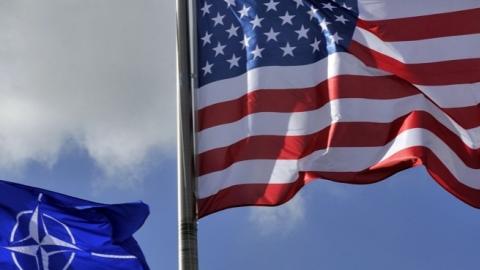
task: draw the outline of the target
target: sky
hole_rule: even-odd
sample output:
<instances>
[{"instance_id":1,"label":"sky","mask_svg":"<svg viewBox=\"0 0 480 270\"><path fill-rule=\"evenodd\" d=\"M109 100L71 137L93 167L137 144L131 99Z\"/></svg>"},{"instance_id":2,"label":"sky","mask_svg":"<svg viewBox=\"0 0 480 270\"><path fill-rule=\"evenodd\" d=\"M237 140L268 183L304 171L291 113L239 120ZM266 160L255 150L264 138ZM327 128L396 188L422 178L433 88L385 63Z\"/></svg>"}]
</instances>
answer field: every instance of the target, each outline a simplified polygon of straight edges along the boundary
<instances>
[{"instance_id":1,"label":"sky","mask_svg":"<svg viewBox=\"0 0 480 270\"><path fill-rule=\"evenodd\" d=\"M0 0L0 178L44 188L82 198L107 203L116 203L142 200L151 206L151 216L136 236L153 270L177 268L177 251L175 79L175 1L160 0ZM480 262L478 251L480 240L480 211L461 202L442 189L419 167L398 174L381 183L364 186L355 186L319 180L307 186L289 203L275 208L249 207L226 210L199 220L199 252L200 269L216 270L257 269L339 269L399 270L410 269L477 269Z\"/></svg>"}]
</instances>

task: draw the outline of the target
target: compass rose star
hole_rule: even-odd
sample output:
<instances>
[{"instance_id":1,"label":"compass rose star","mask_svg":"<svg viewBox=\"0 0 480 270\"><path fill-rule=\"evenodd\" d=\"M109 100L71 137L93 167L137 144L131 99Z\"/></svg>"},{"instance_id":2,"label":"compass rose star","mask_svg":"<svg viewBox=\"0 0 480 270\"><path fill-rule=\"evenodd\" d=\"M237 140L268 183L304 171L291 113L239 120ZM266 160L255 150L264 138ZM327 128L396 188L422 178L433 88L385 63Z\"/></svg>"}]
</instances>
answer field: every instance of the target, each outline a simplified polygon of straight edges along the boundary
<instances>
[{"instance_id":1,"label":"compass rose star","mask_svg":"<svg viewBox=\"0 0 480 270\"><path fill-rule=\"evenodd\" d=\"M18 213L16 217L16 222L11 232L8 246L0 247L10 252L13 262L18 269L38 270L69 269L73 262L77 253L88 254L94 257L100 257L115 260L133 260L138 258L130 254L106 254L86 251L77 246L77 243L70 228L60 220L50 215L45 210L49 208L46 203L44 207L42 203L43 194L40 193L37 200L38 202L34 210L28 210ZM63 241L60 237L64 237Z\"/></svg>"},{"instance_id":2,"label":"compass rose star","mask_svg":"<svg viewBox=\"0 0 480 270\"><path fill-rule=\"evenodd\" d=\"M39 270L43 269L48 270L50 262L49 260L50 256L62 253L68 253L80 250L75 244L75 241L71 241L74 243L69 243L49 234L44 219L44 215L40 215L39 206L37 206L33 212L28 225L28 236L25 238L15 242L10 246L4 248L11 251L13 255L16 253L35 257L36 263Z\"/></svg>"}]
</instances>

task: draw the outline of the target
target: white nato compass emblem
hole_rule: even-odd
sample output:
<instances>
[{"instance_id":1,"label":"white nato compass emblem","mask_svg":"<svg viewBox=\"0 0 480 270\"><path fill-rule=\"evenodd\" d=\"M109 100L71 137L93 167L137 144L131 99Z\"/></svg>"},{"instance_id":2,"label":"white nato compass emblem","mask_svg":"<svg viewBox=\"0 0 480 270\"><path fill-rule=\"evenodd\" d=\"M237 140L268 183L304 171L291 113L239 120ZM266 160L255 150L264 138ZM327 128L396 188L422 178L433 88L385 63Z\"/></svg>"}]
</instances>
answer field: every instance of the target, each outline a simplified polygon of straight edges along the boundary
<instances>
[{"instance_id":1,"label":"white nato compass emblem","mask_svg":"<svg viewBox=\"0 0 480 270\"><path fill-rule=\"evenodd\" d=\"M12 259L19 270L28 270L32 269L43 270L66 270L72 263L75 257L75 252L80 250L76 245L76 241L70 229L63 223L50 215L41 212L38 204L34 210L21 211L16 218L16 223L10 235L10 245L4 248L11 251ZM39 203L44 195L40 194L38 199Z\"/></svg>"},{"instance_id":2,"label":"white nato compass emblem","mask_svg":"<svg viewBox=\"0 0 480 270\"><path fill-rule=\"evenodd\" d=\"M69 227L61 221L50 215L43 212L40 208L40 203L44 194L40 194L38 198L39 204L32 210L23 211L19 213L16 218L16 223L11 232L8 247L3 247L11 252L12 260L19 270L66 270L70 267L74 260L77 252L82 251L76 244L76 240ZM136 256L108 255L110 254L89 253L93 256L114 259L136 259Z\"/></svg>"}]
</instances>

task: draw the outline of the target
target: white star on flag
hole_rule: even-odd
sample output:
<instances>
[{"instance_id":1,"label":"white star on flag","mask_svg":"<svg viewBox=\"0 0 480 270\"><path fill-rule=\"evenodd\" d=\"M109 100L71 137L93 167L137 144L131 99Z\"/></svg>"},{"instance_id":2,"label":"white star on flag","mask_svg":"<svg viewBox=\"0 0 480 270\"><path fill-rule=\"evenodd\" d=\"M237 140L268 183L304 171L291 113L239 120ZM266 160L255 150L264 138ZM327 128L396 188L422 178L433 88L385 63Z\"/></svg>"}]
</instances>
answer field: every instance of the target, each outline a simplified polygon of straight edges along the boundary
<instances>
[{"instance_id":1,"label":"white star on flag","mask_svg":"<svg viewBox=\"0 0 480 270\"><path fill-rule=\"evenodd\" d=\"M267 37L267 42L271 40L278 41L277 38L277 36L281 33L279 32L275 32L272 27L269 32L264 33Z\"/></svg>"},{"instance_id":2,"label":"white star on flag","mask_svg":"<svg viewBox=\"0 0 480 270\"><path fill-rule=\"evenodd\" d=\"M309 30L308 28L304 28L303 24L300 29L295 31L298 35L298 40L302 39L303 38L308 39L308 34L307 34Z\"/></svg>"},{"instance_id":3,"label":"white star on flag","mask_svg":"<svg viewBox=\"0 0 480 270\"><path fill-rule=\"evenodd\" d=\"M292 20L295 16L296 15L290 15L287 10L284 16L278 16L280 17L282 21L282 25L286 24L287 23L291 25L293 25Z\"/></svg>"},{"instance_id":4,"label":"white star on flag","mask_svg":"<svg viewBox=\"0 0 480 270\"><path fill-rule=\"evenodd\" d=\"M255 49L251 52L253 54L254 58L253 57L254 61L258 56L258 58L262 58L262 52L264 49L265 48L261 48L257 45Z\"/></svg>"},{"instance_id":5,"label":"white star on flag","mask_svg":"<svg viewBox=\"0 0 480 270\"><path fill-rule=\"evenodd\" d=\"M253 29L257 28L255 27L260 27L261 29L261 26L262 28L261 23L264 19L265 18L259 18L257 14L254 19L251 21L249 22L253 25Z\"/></svg>"},{"instance_id":6,"label":"white star on flag","mask_svg":"<svg viewBox=\"0 0 480 270\"><path fill-rule=\"evenodd\" d=\"M319 48L321 41L317 40L317 38L315 38L314 42L309 45L312 46L313 50L313 53L317 52L315 51L320 51L320 46Z\"/></svg>"},{"instance_id":7,"label":"white star on flag","mask_svg":"<svg viewBox=\"0 0 480 270\"><path fill-rule=\"evenodd\" d=\"M243 9L239 11L238 11L240 15L240 18L247 17L248 17L248 13L251 8L246 6L247 5L243 5Z\"/></svg>"},{"instance_id":8,"label":"white star on flag","mask_svg":"<svg viewBox=\"0 0 480 270\"><path fill-rule=\"evenodd\" d=\"M215 64L211 64L207 61L205 66L203 68L202 66L203 73L204 71L204 76L208 74L211 74L212 72L212 68L214 65Z\"/></svg>"},{"instance_id":9,"label":"white star on flag","mask_svg":"<svg viewBox=\"0 0 480 270\"><path fill-rule=\"evenodd\" d=\"M226 2L227 6L228 7L232 6L236 6L235 0L223 0Z\"/></svg>"},{"instance_id":10,"label":"white star on flag","mask_svg":"<svg viewBox=\"0 0 480 270\"><path fill-rule=\"evenodd\" d=\"M235 27L233 23L232 23L231 27L229 27L231 28L225 31L230 35L228 37L229 39L234 36L238 36L237 32L239 28L240 27Z\"/></svg>"},{"instance_id":11,"label":"white star on flag","mask_svg":"<svg viewBox=\"0 0 480 270\"><path fill-rule=\"evenodd\" d=\"M211 40L212 34L208 33L208 30L203 37L201 39L203 42L203 44L201 45L205 46L207 44L211 44Z\"/></svg>"},{"instance_id":12,"label":"white star on flag","mask_svg":"<svg viewBox=\"0 0 480 270\"><path fill-rule=\"evenodd\" d=\"M230 69L232 69L234 67L239 67L239 59L240 61L241 57L236 57L236 56L234 53L231 59L227 59L226 61L230 63Z\"/></svg>"},{"instance_id":13,"label":"white star on flag","mask_svg":"<svg viewBox=\"0 0 480 270\"><path fill-rule=\"evenodd\" d=\"M244 39L240 42L242 45L242 49L248 48L250 45L249 43L251 39L251 37L249 37L246 35L244 35Z\"/></svg>"},{"instance_id":14,"label":"white star on flag","mask_svg":"<svg viewBox=\"0 0 480 270\"><path fill-rule=\"evenodd\" d=\"M296 7L299 8L300 6L304 6L303 0L292 0L296 3Z\"/></svg>"},{"instance_id":15,"label":"white star on flag","mask_svg":"<svg viewBox=\"0 0 480 270\"><path fill-rule=\"evenodd\" d=\"M337 44L339 43L339 41L343 40L343 38L339 36L340 35L336 32L332 35L328 37L332 40L331 41Z\"/></svg>"},{"instance_id":16,"label":"white star on flag","mask_svg":"<svg viewBox=\"0 0 480 270\"><path fill-rule=\"evenodd\" d=\"M316 7L312 5L310 8L311 9L307 12L310 16L310 20L313 20L317 15L318 9L314 8Z\"/></svg>"},{"instance_id":17,"label":"white star on flag","mask_svg":"<svg viewBox=\"0 0 480 270\"><path fill-rule=\"evenodd\" d=\"M263 4L267 6L267 10L266 10L267 12L271 10L277 11L277 7L276 6L280 3L278 2L274 2L274 0L271 0L267 3L265 3Z\"/></svg>"},{"instance_id":18,"label":"white star on flag","mask_svg":"<svg viewBox=\"0 0 480 270\"><path fill-rule=\"evenodd\" d=\"M215 51L215 56L217 56L221 54L222 55L224 55L224 50L226 46L227 45L223 45L219 42L218 42L216 47L212 49Z\"/></svg>"},{"instance_id":19,"label":"white star on flag","mask_svg":"<svg viewBox=\"0 0 480 270\"><path fill-rule=\"evenodd\" d=\"M220 15L220 13L217 13L217 16L211 19L214 21L214 26L221 25L225 24L223 22L223 20L225 16L226 15Z\"/></svg>"},{"instance_id":20,"label":"white star on flag","mask_svg":"<svg viewBox=\"0 0 480 270\"><path fill-rule=\"evenodd\" d=\"M343 23L341 24L346 24L349 20L346 19L343 14L339 16L335 16L336 18L335 22L336 21Z\"/></svg>"},{"instance_id":21,"label":"white star on flag","mask_svg":"<svg viewBox=\"0 0 480 270\"><path fill-rule=\"evenodd\" d=\"M294 56L293 51L296 47L291 47L289 43L287 42L286 46L284 47L280 47L283 51L283 57L288 56L286 55Z\"/></svg>"},{"instance_id":22,"label":"white star on flag","mask_svg":"<svg viewBox=\"0 0 480 270\"><path fill-rule=\"evenodd\" d=\"M201 9L202 13L203 12L202 16L205 16L206 14L210 14L210 8L212 5L207 3L205 0L204 6Z\"/></svg>"},{"instance_id":23,"label":"white star on flag","mask_svg":"<svg viewBox=\"0 0 480 270\"><path fill-rule=\"evenodd\" d=\"M325 19L324 19L319 23L321 24L319 24L323 31L328 31L328 25L332 24Z\"/></svg>"},{"instance_id":24,"label":"white star on flag","mask_svg":"<svg viewBox=\"0 0 480 270\"><path fill-rule=\"evenodd\" d=\"M333 11L333 9L337 8L331 5L333 4L329 3L326 3L328 4L322 4L324 9L330 9L328 10Z\"/></svg>"}]
</instances>

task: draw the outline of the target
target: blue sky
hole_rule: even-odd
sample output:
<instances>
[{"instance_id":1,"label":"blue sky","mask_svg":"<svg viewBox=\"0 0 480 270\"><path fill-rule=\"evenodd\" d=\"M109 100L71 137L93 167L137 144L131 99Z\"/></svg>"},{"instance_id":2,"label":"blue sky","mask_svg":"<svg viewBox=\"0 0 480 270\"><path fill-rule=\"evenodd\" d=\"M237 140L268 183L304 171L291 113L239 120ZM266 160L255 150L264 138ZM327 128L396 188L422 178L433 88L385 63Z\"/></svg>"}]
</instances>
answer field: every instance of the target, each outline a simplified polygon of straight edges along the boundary
<instances>
[{"instance_id":1,"label":"blue sky","mask_svg":"<svg viewBox=\"0 0 480 270\"><path fill-rule=\"evenodd\" d=\"M108 203L142 200L150 205L152 213L146 224L136 235L153 270L175 269L177 265L177 233L175 132L174 21L174 1L146 0L2 0L0 6L0 179L17 181L86 199ZM258 269L394 269L478 269L480 258L477 253L480 236L480 212L456 199L438 186L421 167L400 173L384 182L367 186L355 186L319 181L307 186L288 205L272 208L255 207L226 210L199 221L199 248L201 269L215 270Z\"/></svg>"}]
</instances>

